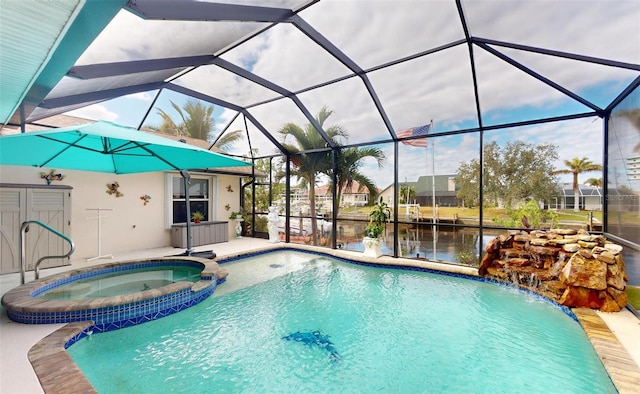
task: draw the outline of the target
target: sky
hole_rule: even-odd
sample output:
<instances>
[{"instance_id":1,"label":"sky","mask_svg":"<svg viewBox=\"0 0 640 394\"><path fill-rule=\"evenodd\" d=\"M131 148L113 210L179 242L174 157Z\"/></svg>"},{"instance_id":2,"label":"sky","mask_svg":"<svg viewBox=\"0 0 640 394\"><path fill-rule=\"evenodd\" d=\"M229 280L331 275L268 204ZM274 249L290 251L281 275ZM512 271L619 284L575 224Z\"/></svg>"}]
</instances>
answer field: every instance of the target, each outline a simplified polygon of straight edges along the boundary
<instances>
[{"instance_id":1,"label":"sky","mask_svg":"<svg viewBox=\"0 0 640 394\"><path fill-rule=\"evenodd\" d=\"M434 122L433 132L454 131L478 126L468 46L458 45L384 68L378 66L459 40L464 37L454 1L322 1L302 11L299 16L365 71L394 130L398 131ZM463 1L463 7L472 36L632 63L640 63L639 30L640 6L634 1L578 1ZM588 107L512 66L491 51L498 50L531 70L602 107L611 102L639 73L631 71L495 46L473 47L483 125L488 125L589 111ZM238 37L261 24L144 21L123 10L81 57L78 64L213 53L221 49L225 38ZM281 24L223 54L222 58L288 90L295 91L343 77L352 72L290 24ZM350 132L347 144L389 139L389 134L363 79L353 77L298 94L303 105L314 116L325 106L334 112L324 126L340 125ZM563 160L584 156L601 165L603 155L602 120L597 117L485 133L484 141L502 143L516 139L531 143L552 143L557 145L560 158L556 163L557 169L564 168ZM415 181L421 175L430 175L435 164L435 174L454 174L460 162L478 157L479 141L477 134L432 138L428 149L401 146L400 178ZM158 92L143 92L76 110L69 114L94 119L102 119L137 127L148 110L150 115L144 124L159 124L158 107L178 118L169 106L171 101L182 106L188 97L164 90L150 108ZM204 66L176 78L175 84L242 106L246 106L277 97L275 93L215 66ZM250 113L268 130L281 139L277 132L285 123L292 122L302 126L309 123L292 100L283 99L248 109ZM382 171L372 162L366 162L361 170L383 188L393 181L393 146L379 145L389 159ZM253 146L262 156L276 152L255 126L248 123ZM215 105L216 135L227 126L238 112ZM235 146L231 153L247 154L247 143ZM246 128L240 116L228 129L233 130ZM435 161L428 155L435 144ZM290 7L291 1L278 2Z\"/></svg>"}]
</instances>

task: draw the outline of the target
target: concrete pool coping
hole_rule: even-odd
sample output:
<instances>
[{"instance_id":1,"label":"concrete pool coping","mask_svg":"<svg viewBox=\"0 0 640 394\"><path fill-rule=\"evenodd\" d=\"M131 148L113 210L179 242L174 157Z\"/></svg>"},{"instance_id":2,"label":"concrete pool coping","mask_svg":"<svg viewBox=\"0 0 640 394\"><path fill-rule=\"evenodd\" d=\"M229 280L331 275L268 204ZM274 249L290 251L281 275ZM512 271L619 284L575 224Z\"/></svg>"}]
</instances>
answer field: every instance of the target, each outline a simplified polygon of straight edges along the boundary
<instances>
[{"instance_id":1,"label":"concrete pool coping","mask_svg":"<svg viewBox=\"0 0 640 394\"><path fill-rule=\"evenodd\" d=\"M64 325L47 325L43 327L34 327L34 332L39 332L39 338L46 337L39 342L33 342L27 346L29 359L24 362L10 363L8 358L11 354L4 349L6 338L3 331L2 373L0 377L0 392L70 392L62 387L71 387L73 392L96 392L64 349L64 345L89 323L83 322ZM638 365L640 358L640 322L628 309L618 313L606 314L588 309L572 309L610 376L620 393L633 393L640 392L640 369ZM371 259L364 258L359 252L318 248L304 245L284 244L271 244L264 240L246 238L231 241L224 244L207 245L217 250L219 260L237 257L245 254L259 253L278 248L300 249L370 264ZM423 268L468 276L477 276L477 270L473 268L443 263L405 259L398 259L384 256L377 259L375 263L384 265ZM21 381L11 383L13 377L20 378L10 372L19 366L30 382ZM148 252L166 256L168 248ZM22 370L31 366L36 377L35 386L30 371ZM7 324L5 315L0 323L0 327ZM25 325L13 323L17 326L28 327ZM624 343L619 340L618 336L624 339ZM78 390L85 386L88 390Z\"/></svg>"}]
</instances>

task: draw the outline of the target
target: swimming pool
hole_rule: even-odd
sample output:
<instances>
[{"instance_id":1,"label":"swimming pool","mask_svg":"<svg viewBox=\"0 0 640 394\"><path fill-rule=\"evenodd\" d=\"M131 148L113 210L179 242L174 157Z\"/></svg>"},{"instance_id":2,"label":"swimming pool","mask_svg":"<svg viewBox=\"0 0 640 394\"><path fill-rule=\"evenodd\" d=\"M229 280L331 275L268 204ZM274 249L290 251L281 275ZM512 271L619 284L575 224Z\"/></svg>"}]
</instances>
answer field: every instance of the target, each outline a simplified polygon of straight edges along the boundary
<instances>
[{"instance_id":1,"label":"swimming pool","mask_svg":"<svg viewBox=\"0 0 640 394\"><path fill-rule=\"evenodd\" d=\"M227 282L218 288L214 296L186 311L143 325L84 338L67 350L98 392L218 392L461 392L617 392L580 325L562 310L536 296L494 284L431 273L354 265L321 255L287 251L264 254L223 264L229 275ZM243 283L234 283L233 278L243 272L255 273L255 277Z\"/></svg>"}]
</instances>

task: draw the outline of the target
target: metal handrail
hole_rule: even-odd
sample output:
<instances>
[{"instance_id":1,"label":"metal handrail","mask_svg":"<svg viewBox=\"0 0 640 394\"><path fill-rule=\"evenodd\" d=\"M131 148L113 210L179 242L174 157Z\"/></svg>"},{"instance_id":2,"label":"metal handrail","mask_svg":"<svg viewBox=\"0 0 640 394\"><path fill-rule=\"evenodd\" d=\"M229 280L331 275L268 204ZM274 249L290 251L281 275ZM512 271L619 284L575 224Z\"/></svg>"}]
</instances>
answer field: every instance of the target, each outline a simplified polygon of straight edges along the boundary
<instances>
[{"instance_id":1,"label":"metal handrail","mask_svg":"<svg viewBox=\"0 0 640 394\"><path fill-rule=\"evenodd\" d=\"M26 258L26 245L24 241L25 235L30 224L36 224L66 240L70 246L69 252L64 255L56 256L44 256L37 260L34 267L35 279L39 279L39 266L42 261L46 259L61 258L67 258L75 251L75 245L72 239L71 239L62 233L46 224L36 220L29 220L22 223L20 231L19 243L20 247L20 272L21 284L25 284Z\"/></svg>"}]
</instances>

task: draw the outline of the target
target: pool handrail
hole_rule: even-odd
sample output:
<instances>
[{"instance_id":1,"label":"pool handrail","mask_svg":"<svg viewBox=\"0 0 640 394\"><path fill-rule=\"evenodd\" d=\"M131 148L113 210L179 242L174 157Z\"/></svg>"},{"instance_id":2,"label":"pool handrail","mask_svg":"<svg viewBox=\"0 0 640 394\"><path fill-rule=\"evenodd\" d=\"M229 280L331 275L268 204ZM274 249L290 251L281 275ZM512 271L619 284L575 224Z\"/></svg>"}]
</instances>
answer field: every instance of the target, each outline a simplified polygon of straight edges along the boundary
<instances>
[{"instance_id":1,"label":"pool handrail","mask_svg":"<svg viewBox=\"0 0 640 394\"><path fill-rule=\"evenodd\" d=\"M59 258L68 258L75 250L75 245L72 239L57 230L38 220L29 220L22 223L20 231L19 241L20 249L20 274L21 284L25 284L26 258L26 245L24 241L25 235L30 224L36 224L66 240L70 246L69 252L64 255L54 255L44 256L37 260L34 267L35 279L39 279L39 266L42 261L46 259Z\"/></svg>"}]
</instances>

